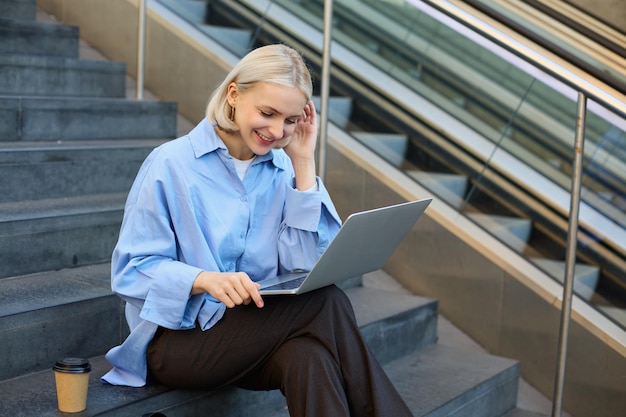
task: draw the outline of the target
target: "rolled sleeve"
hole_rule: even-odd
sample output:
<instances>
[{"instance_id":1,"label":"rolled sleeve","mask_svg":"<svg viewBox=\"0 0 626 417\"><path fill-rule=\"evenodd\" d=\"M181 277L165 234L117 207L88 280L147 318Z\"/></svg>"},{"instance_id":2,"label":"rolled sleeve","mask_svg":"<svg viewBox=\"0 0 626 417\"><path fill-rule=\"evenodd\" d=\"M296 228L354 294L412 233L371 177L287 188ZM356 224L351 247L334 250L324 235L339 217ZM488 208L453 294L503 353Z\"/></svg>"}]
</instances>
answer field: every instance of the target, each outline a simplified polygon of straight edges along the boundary
<instances>
[{"instance_id":1,"label":"rolled sleeve","mask_svg":"<svg viewBox=\"0 0 626 417\"><path fill-rule=\"evenodd\" d=\"M204 299L201 295L189 297L195 279L202 270L179 262L160 263L158 278L154 280L148 292L140 314L141 318L170 329L186 329L193 328Z\"/></svg>"},{"instance_id":2,"label":"rolled sleeve","mask_svg":"<svg viewBox=\"0 0 626 417\"><path fill-rule=\"evenodd\" d=\"M285 206L285 223L288 227L313 232L317 231L320 219L321 213L322 194L319 190L319 179L316 186L313 190L299 191L292 187L287 187Z\"/></svg>"},{"instance_id":3,"label":"rolled sleeve","mask_svg":"<svg viewBox=\"0 0 626 417\"><path fill-rule=\"evenodd\" d=\"M198 322L202 330L204 331L209 329L217 323L223 316L226 310L226 306L211 296L207 294L205 294L203 303L198 314Z\"/></svg>"}]
</instances>

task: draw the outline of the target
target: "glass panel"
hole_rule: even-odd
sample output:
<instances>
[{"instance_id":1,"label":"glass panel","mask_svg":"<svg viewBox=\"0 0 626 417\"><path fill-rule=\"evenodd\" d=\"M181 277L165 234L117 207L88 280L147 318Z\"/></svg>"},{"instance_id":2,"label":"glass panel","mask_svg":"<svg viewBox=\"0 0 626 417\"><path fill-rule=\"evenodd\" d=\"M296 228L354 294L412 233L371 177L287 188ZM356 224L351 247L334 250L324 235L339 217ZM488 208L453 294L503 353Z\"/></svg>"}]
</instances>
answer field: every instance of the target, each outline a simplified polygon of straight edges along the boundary
<instances>
[{"instance_id":1,"label":"glass panel","mask_svg":"<svg viewBox=\"0 0 626 417\"><path fill-rule=\"evenodd\" d=\"M358 88L332 79L331 94L347 98L331 101L329 117L353 136L493 234L507 245L534 262L556 280L563 280L576 117L576 92L451 20L406 2L374 0L334 0L333 39L379 72L376 76L361 75L358 68L341 68L360 84ZM590 101L586 126L581 218L575 291L614 318L621 317L626 306L625 223L625 120ZM323 0L274 0L279 4L323 32ZM408 93L395 97L394 82ZM205 23L195 23L207 33L212 32ZM261 18L257 24L263 25L269 15ZM264 32L262 27L253 28L257 34ZM187 19L192 22L197 16L187 14ZM273 34L264 37L276 42ZM172 6L178 2L161 0Z\"/></svg>"},{"instance_id":2,"label":"glass panel","mask_svg":"<svg viewBox=\"0 0 626 417\"><path fill-rule=\"evenodd\" d=\"M619 55L617 47L612 51L580 35L575 31L568 28L523 2L518 2L490 0L481 0L482 5L500 14L517 25L526 29L531 33L542 38L556 47L565 51L580 60L610 76L622 83L626 83L626 67L624 63L624 57ZM589 29L601 35L609 42L617 46L623 45L624 34L612 28L604 23L586 14L583 10L571 5L543 4L548 9L553 8L566 17L575 20L578 24L587 25ZM576 9L576 13L572 13L572 9Z\"/></svg>"},{"instance_id":3,"label":"glass panel","mask_svg":"<svg viewBox=\"0 0 626 417\"><path fill-rule=\"evenodd\" d=\"M422 132L385 122L393 114L383 115L364 99L354 98L354 109L346 130L389 162L403 170L493 234L510 247L529 258L556 280L563 280L576 120L577 92L450 20L441 20L407 2L334 0L333 39L428 102L418 107L416 117L423 117L426 124L439 124ZM625 161L623 120L597 105L589 105L586 125L581 220L575 290L583 299L604 305L625 306L626 300L623 234L625 230L624 215ZM323 1L300 2L276 0L281 4L322 31ZM383 94L385 80L368 79L362 81ZM432 130L447 139L445 143L433 139ZM440 112L430 114L430 106Z\"/></svg>"},{"instance_id":4,"label":"glass panel","mask_svg":"<svg viewBox=\"0 0 626 417\"><path fill-rule=\"evenodd\" d=\"M584 159L585 172L583 182L583 200L595 209L617 224L622 230L626 229L626 120L590 100L589 105L590 112L588 113Z\"/></svg>"}]
</instances>

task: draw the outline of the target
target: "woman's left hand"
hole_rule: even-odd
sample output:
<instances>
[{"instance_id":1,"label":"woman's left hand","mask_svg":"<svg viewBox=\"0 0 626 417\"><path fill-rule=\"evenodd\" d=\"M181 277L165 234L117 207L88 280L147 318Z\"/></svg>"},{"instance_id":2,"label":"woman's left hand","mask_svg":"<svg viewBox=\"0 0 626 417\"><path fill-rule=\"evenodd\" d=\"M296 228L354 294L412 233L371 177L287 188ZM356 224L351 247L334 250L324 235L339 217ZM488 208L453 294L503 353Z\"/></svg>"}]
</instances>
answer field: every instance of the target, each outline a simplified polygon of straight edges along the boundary
<instances>
[{"instance_id":1,"label":"woman's left hand","mask_svg":"<svg viewBox=\"0 0 626 417\"><path fill-rule=\"evenodd\" d=\"M303 116L296 121L296 127L294 132L291 136L289 143L285 146L284 150L295 164L298 160L314 160L317 137L317 125L316 110L313 101L309 100L303 110Z\"/></svg>"},{"instance_id":2,"label":"woman's left hand","mask_svg":"<svg viewBox=\"0 0 626 417\"><path fill-rule=\"evenodd\" d=\"M303 191L308 190L315 185L316 181L315 151L317 139L317 123L315 106L310 99L303 109L303 116L299 118L296 123L296 127L289 143L284 149L287 154L291 159L295 175L295 185L298 190Z\"/></svg>"}]
</instances>

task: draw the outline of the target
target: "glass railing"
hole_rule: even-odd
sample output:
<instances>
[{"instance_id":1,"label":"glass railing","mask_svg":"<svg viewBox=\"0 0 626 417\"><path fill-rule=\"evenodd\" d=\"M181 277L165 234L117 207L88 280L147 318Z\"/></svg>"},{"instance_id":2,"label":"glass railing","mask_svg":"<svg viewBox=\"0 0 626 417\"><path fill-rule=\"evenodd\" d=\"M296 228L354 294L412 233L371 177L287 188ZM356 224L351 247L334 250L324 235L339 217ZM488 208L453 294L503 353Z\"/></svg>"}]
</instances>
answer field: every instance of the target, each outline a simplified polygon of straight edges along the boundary
<instances>
[{"instance_id":1,"label":"glass railing","mask_svg":"<svg viewBox=\"0 0 626 417\"><path fill-rule=\"evenodd\" d=\"M573 167L575 130L577 125L577 91L491 42L487 41L456 22L423 5L423 11L416 7L424 3L335 0L333 39L368 63L426 100L446 116L441 120L451 143L486 163L478 170L459 170L451 166L448 173L467 176L468 182L461 195L445 189L438 194L487 228L497 220L510 223L510 216L525 220L514 222L513 231L500 232L503 241L531 259L557 279L564 277L565 245ZM624 286L626 243L626 124L624 117L590 100L587 114L582 178L578 278L575 290L582 298L594 301L598 306L626 304ZM393 141L366 142L375 150L406 171L426 170L417 158L411 158L411 147L420 145L415 132L405 132L407 143L399 145L397 136ZM280 5L321 30L323 1L306 1L276 0ZM374 89L385 89L385 80L366 80ZM446 125L446 120L461 122L464 128L456 131ZM367 126L354 123L351 130L368 130ZM476 213L493 214L487 218ZM415 175L423 179L428 173ZM503 230L500 223L494 229Z\"/></svg>"},{"instance_id":2,"label":"glass railing","mask_svg":"<svg viewBox=\"0 0 626 417\"><path fill-rule=\"evenodd\" d=\"M437 128L445 143L430 143L422 133L394 121L394 114L385 114L372 102L354 104L350 120L334 120L376 152L426 186L434 193L536 264L557 280L563 280L577 115L576 90L422 2L412 1L334 0L333 39L378 72L379 76L364 76L347 64L339 63L356 78L394 103L397 112L406 112ZM577 274L575 292L607 313L626 306L626 126L625 117L589 99L586 121L582 182ZM323 28L323 0L275 0L262 3L279 5L321 32ZM181 16L211 36L213 30L201 14L201 2L186 2L193 6L181 9L179 0L160 0L163 4L177 7ZM261 41L256 39L268 17L261 6L257 11L261 16L245 48L233 48L241 55ZM235 33L214 39L232 50ZM400 99L407 91L421 99L418 104ZM334 87L333 93L353 95L346 88ZM389 79L401 86L401 91L391 91ZM339 113L330 112L329 119L343 118ZM381 132L377 135L367 135L362 132Z\"/></svg>"},{"instance_id":3,"label":"glass railing","mask_svg":"<svg viewBox=\"0 0 626 417\"><path fill-rule=\"evenodd\" d=\"M540 44L556 55L573 61L587 71L623 92L626 85L625 45L626 35L602 20L589 15L572 4L555 1L520 1L482 0L473 0L465 2L469 8L475 8L490 17L529 36L531 40ZM568 23L573 24L574 28L568 27Z\"/></svg>"},{"instance_id":4,"label":"glass railing","mask_svg":"<svg viewBox=\"0 0 626 417\"><path fill-rule=\"evenodd\" d=\"M401 6L375 1L362 1L359 7L354 7L354 1L336 1L334 39L369 62L475 130L483 137L497 144L566 190L570 187L572 154L576 112L576 91L546 75L537 78L520 68L524 64L521 60L498 56L506 53L494 47L485 47L407 3ZM594 106L587 116L585 155L586 177L584 181L586 201L622 228L626 228L626 216L623 210L616 209L615 200L624 205L626 188L626 152L619 146L626 144L625 122L607 110ZM286 0L276 1L306 19L309 13L320 19L322 1L297 2Z\"/></svg>"},{"instance_id":5,"label":"glass railing","mask_svg":"<svg viewBox=\"0 0 626 417\"><path fill-rule=\"evenodd\" d=\"M349 120L335 120L365 144L502 240L506 244L531 260L557 280L563 280L577 116L576 90L422 2L412 1L334 0L333 39L381 75L360 81L398 105L397 109L423 119L426 124L443 126L439 130L447 143L433 145L418 131L409 128L399 129L393 114L384 115L373 103L357 103ZM623 116L589 99L586 117L577 266L576 293L607 313L626 306L626 123ZM279 5L321 32L323 28L323 0L275 0L262 3ZM160 0L164 4L177 7L181 16L211 36L213 30L200 12L203 2L191 2L183 9L178 0ZM261 6L259 20L246 47L232 48L236 33L214 39L241 55L254 46L267 16ZM404 95L403 91L411 92L422 100L419 104L404 102L394 95ZM390 91L388 79L402 86L402 91ZM334 94L352 94L344 88L334 88ZM362 77L357 69L345 68L357 78ZM330 121L344 117L331 111ZM377 135L367 135L362 132L381 132Z\"/></svg>"}]
</instances>

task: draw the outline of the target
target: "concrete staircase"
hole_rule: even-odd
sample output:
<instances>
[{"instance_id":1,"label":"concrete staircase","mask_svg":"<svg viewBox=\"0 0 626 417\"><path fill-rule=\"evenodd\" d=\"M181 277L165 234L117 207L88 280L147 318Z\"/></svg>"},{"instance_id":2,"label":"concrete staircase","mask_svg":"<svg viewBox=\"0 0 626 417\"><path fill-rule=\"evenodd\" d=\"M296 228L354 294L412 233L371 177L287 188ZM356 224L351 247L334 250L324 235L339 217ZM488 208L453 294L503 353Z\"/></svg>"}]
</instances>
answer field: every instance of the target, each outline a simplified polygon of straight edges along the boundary
<instances>
[{"instance_id":1,"label":"concrete staircase","mask_svg":"<svg viewBox=\"0 0 626 417\"><path fill-rule=\"evenodd\" d=\"M35 0L0 0L0 177L0 263L0 358L0 416L58 416L52 367L57 358L71 355L88 357L92 364L87 410L79 416L140 416L158 410L169 417L206 415L208 409L212 416L288 416L284 400L279 392L253 392L232 388L216 392L170 390L161 386L130 388L105 385L98 380L110 367L102 356L109 348L120 343L127 333L121 300L110 292L109 258L119 230L125 197L141 161L152 148L176 135L176 107L174 103L130 101L124 98L124 64L78 60L78 28L35 22ZM364 336L416 416L531 417L537 414L515 409L519 378L519 365L512 360L437 344L437 301L409 294L372 288L359 277L342 284L354 306Z\"/></svg>"}]
</instances>

